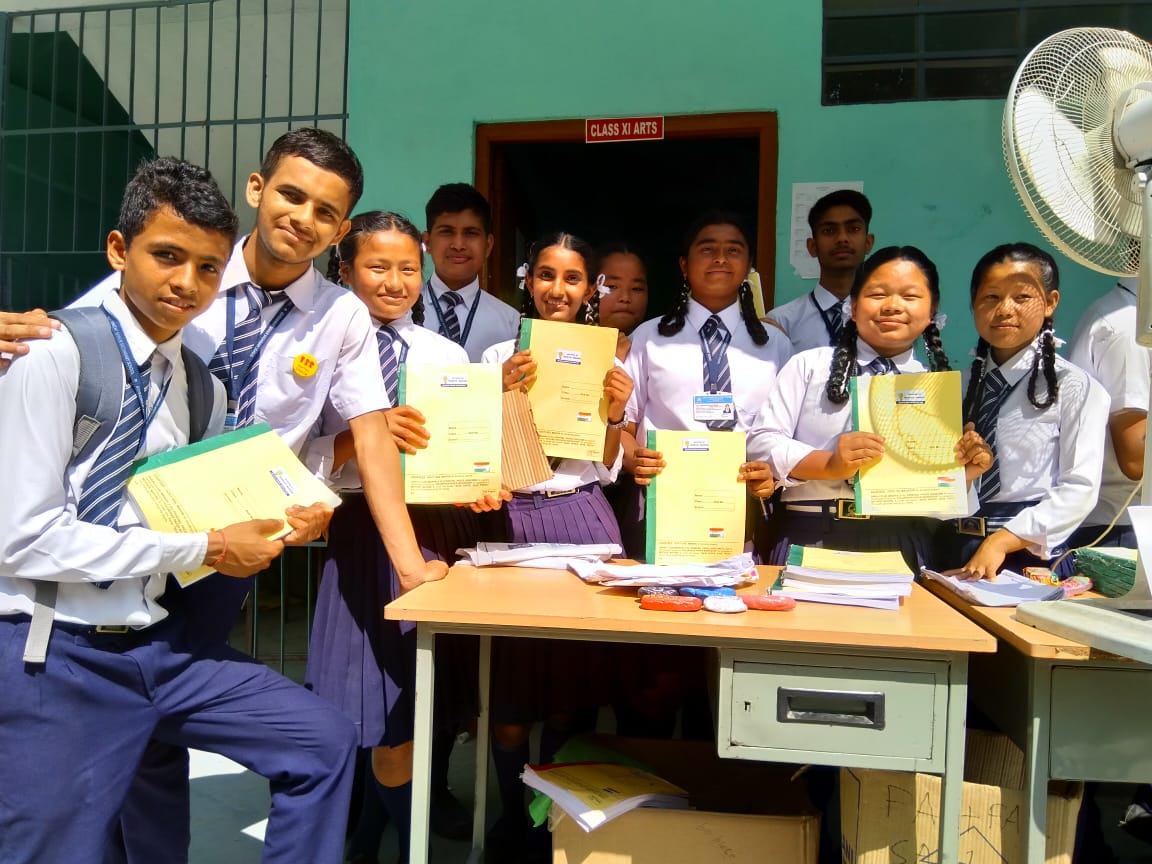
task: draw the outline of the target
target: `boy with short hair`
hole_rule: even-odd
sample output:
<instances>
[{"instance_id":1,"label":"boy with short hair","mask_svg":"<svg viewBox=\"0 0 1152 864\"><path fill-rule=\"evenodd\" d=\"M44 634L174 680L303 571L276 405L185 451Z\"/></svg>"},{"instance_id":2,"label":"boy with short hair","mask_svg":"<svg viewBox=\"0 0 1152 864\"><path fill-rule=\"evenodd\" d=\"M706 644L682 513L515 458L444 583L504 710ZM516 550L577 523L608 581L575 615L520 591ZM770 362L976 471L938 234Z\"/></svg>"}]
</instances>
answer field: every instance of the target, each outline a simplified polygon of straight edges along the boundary
<instances>
[{"instance_id":1,"label":"boy with short hair","mask_svg":"<svg viewBox=\"0 0 1152 864\"><path fill-rule=\"evenodd\" d=\"M425 208L427 229L422 237L434 265L434 274L425 282L422 297L426 310L424 326L463 346L472 362L479 362L484 350L494 344L516 338L520 321L518 311L479 287L479 274L493 247L490 206L477 189L466 183L451 183L439 187L429 200Z\"/></svg>"},{"instance_id":2,"label":"boy with short hair","mask_svg":"<svg viewBox=\"0 0 1152 864\"><path fill-rule=\"evenodd\" d=\"M177 159L165 158L143 166L125 191L119 229L109 234L106 254L117 275L116 291L103 299L108 349L122 359L118 420L90 454L72 459L81 355L66 328L47 342L34 343L0 381L0 478L22 493L0 509L0 651L0 757L7 787L20 793L0 796L0 861L98 862L149 738L223 753L273 781L273 806L268 826L264 862L339 861L354 739L351 724L324 701L236 651L202 642L185 615L168 613L161 601L168 573L211 564L222 578L244 578L269 565L284 545L265 538L283 523L258 519L202 534L165 534L144 528L123 493L132 459L181 446L189 441L190 402L180 331L215 298L237 227L235 215L208 172ZM21 658L36 609L55 593L55 611L42 665ZM208 434L221 432L226 407L222 388L216 385Z\"/></svg>"},{"instance_id":3,"label":"boy with short hair","mask_svg":"<svg viewBox=\"0 0 1152 864\"><path fill-rule=\"evenodd\" d=\"M806 241L809 254L818 260L820 271L819 284L810 292L771 310L765 318L780 329L791 339L795 352L835 344L841 328L851 315L848 298L858 268L873 247L874 237L869 231L873 208L866 196L856 190L840 189L823 196L809 209L808 220L812 236Z\"/></svg>"}]
</instances>

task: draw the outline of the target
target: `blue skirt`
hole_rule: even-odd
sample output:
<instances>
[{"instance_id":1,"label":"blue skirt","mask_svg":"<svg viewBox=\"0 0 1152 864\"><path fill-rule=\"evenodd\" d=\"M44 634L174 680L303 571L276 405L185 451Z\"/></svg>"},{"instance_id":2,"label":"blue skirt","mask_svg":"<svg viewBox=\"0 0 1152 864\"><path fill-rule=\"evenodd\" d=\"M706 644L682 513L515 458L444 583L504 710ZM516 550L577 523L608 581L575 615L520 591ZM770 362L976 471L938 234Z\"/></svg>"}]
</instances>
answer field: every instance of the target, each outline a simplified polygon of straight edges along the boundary
<instances>
[{"instance_id":1,"label":"blue skirt","mask_svg":"<svg viewBox=\"0 0 1152 864\"><path fill-rule=\"evenodd\" d=\"M384 620L383 607L399 595L398 581L363 494L348 494L336 509L329 528L329 542L319 590L305 679L306 686L336 706L357 725L360 747L395 746L413 739L415 659L415 632L413 623Z\"/></svg>"},{"instance_id":2,"label":"blue skirt","mask_svg":"<svg viewBox=\"0 0 1152 864\"><path fill-rule=\"evenodd\" d=\"M611 656L608 643L520 638L495 638L492 644L492 716L496 723L526 723L556 714L568 714L601 706L610 702L613 681ZM506 506L510 543L546 542L587 544L621 543L619 525L599 485L583 488L572 495L550 498L539 495L516 495Z\"/></svg>"}]
</instances>

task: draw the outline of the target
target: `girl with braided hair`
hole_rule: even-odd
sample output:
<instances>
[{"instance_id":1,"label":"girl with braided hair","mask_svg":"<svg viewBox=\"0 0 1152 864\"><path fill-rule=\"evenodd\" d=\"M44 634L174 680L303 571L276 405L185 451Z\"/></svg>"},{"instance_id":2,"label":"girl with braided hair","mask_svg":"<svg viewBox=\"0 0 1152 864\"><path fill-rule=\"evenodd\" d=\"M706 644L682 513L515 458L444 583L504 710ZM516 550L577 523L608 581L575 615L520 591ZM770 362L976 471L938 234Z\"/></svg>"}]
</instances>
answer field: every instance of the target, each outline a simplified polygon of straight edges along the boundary
<instances>
[{"instance_id":1,"label":"girl with braided hair","mask_svg":"<svg viewBox=\"0 0 1152 864\"><path fill-rule=\"evenodd\" d=\"M786 564L789 544L812 545L847 551L899 550L912 570L935 563L931 548L938 521L924 517L889 517L855 518L852 480L858 470L884 457L884 442L880 435L853 431L848 386L853 376L948 370L950 366L933 319L939 303L939 280L935 265L916 247L887 247L876 252L858 269L850 295L852 319L845 323L835 346L810 349L794 356L779 373L776 389L764 406L760 426L749 435L749 455L768 460L783 483L782 510L774 540L762 554L771 564ZM990 454L970 428L956 446L957 457L967 468L969 482L991 463ZM922 338L928 351L929 370L913 355L914 344Z\"/></svg>"},{"instance_id":2,"label":"girl with braided hair","mask_svg":"<svg viewBox=\"0 0 1152 864\"><path fill-rule=\"evenodd\" d=\"M1059 271L1052 256L1029 243L998 245L979 260L971 276L971 305L979 340L967 379L963 413L996 454L995 466L981 477L977 490L984 529L962 534L953 530L952 562L966 578L993 578L999 569L1047 565L1064 552L1070 535L1090 513L1097 502L1110 401L1105 389L1085 372L1057 355L1053 318L1059 299ZM1072 558L1066 558L1057 575L1072 575Z\"/></svg>"}]
</instances>

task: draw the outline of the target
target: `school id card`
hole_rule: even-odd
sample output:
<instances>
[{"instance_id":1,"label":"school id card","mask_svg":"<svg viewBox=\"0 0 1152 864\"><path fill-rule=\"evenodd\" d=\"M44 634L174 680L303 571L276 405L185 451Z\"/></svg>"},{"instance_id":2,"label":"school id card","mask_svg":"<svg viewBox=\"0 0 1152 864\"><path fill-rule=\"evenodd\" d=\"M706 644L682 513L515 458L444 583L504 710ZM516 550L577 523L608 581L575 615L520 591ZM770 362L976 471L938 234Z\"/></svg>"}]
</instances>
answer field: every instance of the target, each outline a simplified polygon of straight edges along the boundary
<instances>
[{"instance_id":1,"label":"school id card","mask_svg":"<svg viewBox=\"0 0 1152 864\"><path fill-rule=\"evenodd\" d=\"M735 419L735 407L734 398L731 393L702 393L693 396L693 419L698 422L721 421L731 421Z\"/></svg>"}]
</instances>

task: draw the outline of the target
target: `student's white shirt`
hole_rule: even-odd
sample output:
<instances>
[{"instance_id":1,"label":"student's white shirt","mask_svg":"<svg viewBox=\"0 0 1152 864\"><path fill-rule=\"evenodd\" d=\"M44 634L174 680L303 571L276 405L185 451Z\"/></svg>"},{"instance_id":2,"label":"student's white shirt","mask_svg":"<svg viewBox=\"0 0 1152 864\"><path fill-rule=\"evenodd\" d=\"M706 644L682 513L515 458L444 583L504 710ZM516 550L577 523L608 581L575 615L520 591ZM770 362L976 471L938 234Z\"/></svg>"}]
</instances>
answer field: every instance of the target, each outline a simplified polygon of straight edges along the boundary
<instances>
[{"instance_id":1,"label":"student's white shirt","mask_svg":"<svg viewBox=\"0 0 1152 864\"><path fill-rule=\"evenodd\" d=\"M1089 306L1080 321L1072 338L1068 354L1070 361L1092 374L1104 387L1111 399L1110 414L1131 410L1147 413L1152 363L1152 352L1135 342L1137 319L1135 279L1126 279ZM1098 504L1084 521L1084 525L1105 526L1112 521L1139 482L1128 479L1120 469L1110 433L1104 430L1104 457ZM1131 525L1130 515L1124 512L1119 515L1118 524Z\"/></svg>"},{"instance_id":2,"label":"student's white shirt","mask_svg":"<svg viewBox=\"0 0 1152 864\"><path fill-rule=\"evenodd\" d=\"M29 342L29 351L0 380L0 475L11 493L0 511L0 615L32 612L36 580L60 582L55 618L74 623L144 627L163 619L167 613L155 600L163 593L167 572L199 568L207 551L206 534L166 534L146 529L127 495L115 528L77 521L77 505L85 480L107 446L103 444L81 462L71 465L80 355L72 336L64 328L49 340ZM147 432L143 456L188 444L189 412L180 334L158 346L147 336L116 293L106 297L104 307L121 323L132 355L138 364L152 357L148 404L159 397L164 380L171 379L167 394ZM223 388L218 382L207 436L222 432L226 407ZM105 591L91 583L115 580Z\"/></svg>"},{"instance_id":3,"label":"student's white shirt","mask_svg":"<svg viewBox=\"0 0 1152 864\"><path fill-rule=\"evenodd\" d=\"M1057 355L1055 369L1060 392L1054 405L1042 411L1030 403L1027 393L1034 351L1029 345L999 368L1009 387L1016 385L1001 406L996 429L996 450L1001 487L991 503L1037 501L1007 522L1005 528L1028 542L1028 550L1045 559L1085 520L1095 505L1099 487L1110 398L1102 385L1081 369ZM1037 398L1044 399L1044 377L1042 371L1037 380ZM965 391L971 373L969 369L963 377ZM997 367L989 356L989 372Z\"/></svg>"},{"instance_id":4,"label":"student's white shirt","mask_svg":"<svg viewBox=\"0 0 1152 864\"><path fill-rule=\"evenodd\" d=\"M478 279L474 280L457 292L464 302L455 308L461 332L464 334L470 312L476 303L476 309L464 346L472 362L479 362L484 351L497 343L516 338L520 321L519 311L485 291L481 291ZM449 289L435 272L423 288L425 311L424 327L440 333L440 321L434 305L444 314L445 306L438 300Z\"/></svg>"},{"instance_id":5,"label":"student's white shirt","mask_svg":"<svg viewBox=\"0 0 1152 864\"><path fill-rule=\"evenodd\" d=\"M768 462L783 488L783 501L826 500L853 496L852 480L801 480L791 477L794 467L816 450L833 450L838 437L852 429L851 398L839 405L832 403L825 394L835 348L824 346L804 351L792 357L777 376L775 388L766 400L748 439L748 459ZM900 374L928 371L910 349L891 358ZM857 339L857 364L863 369L879 355L866 343Z\"/></svg>"},{"instance_id":6,"label":"student's white shirt","mask_svg":"<svg viewBox=\"0 0 1152 864\"><path fill-rule=\"evenodd\" d=\"M693 397L704 393L704 364L699 331L713 313L690 298L683 328L676 334L666 337L658 333L659 318L641 323L632 334L632 347L623 366L634 382L634 389L626 410L626 419L637 424L637 442L644 446L647 430L707 430L707 423L693 417ZM769 338L764 346L755 345L748 332L736 303L717 313L732 336L727 350L736 420L735 430L747 432L774 384L777 375L791 354L791 342L771 325L765 325Z\"/></svg>"},{"instance_id":7,"label":"student's white shirt","mask_svg":"<svg viewBox=\"0 0 1152 864\"><path fill-rule=\"evenodd\" d=\"M822 286L818 284L813 290L771 310L765 317L774 320L790 339L795 353L818 347L829 347L830 339L822 314L813 303L813 297L825 313L837 305L841 307L842 320L847 323L851 314L850 298L841 300Z\"/></svg>"},{"instance_id":8,"label":"student's white shirt","mask_svg":"<svg viewBox=\"0 0 1152 864\"><path fill-rule=\"evenodd\" d=\"M332 469L335 436L349 427L347 421L330 404L322 411L319 430L321 434L309 442L301 459L313 473L336 490L357 490L363 487L355 460L350 460L338 469ZM413 322L410 313L390 324L393 329L408 346L405 365L469 364L468 354L461 346ZM399 362L404 351L400 341L394 339L393 348L396 357ZM373 342L378 345L376 334L382 324L372 318ZM421 458L422 454L418 454L412 458Z\"/></svg>"},{"instance_id":9,"label":"student's white shirt","mask_svg":"<svg viewBox=\"0 0 1152 864\"><path fill-rule=\"evenodd\" d=\"M312 436L323 408L328 404L346 420L389 406L379 366L378 350L367 308L351 292L326 280L315 268L311 267L284 291L295 305L271 334L261 350L257 380L256 421L268 423L297 454ZM229 294L235 295L235 322L243 320L250 308L244 286L253 284L243 258L244 237L235 247L223 274L220 290L213 304L183 330L185 343L207 363L227 338ZM94 305L119 286L119 274L111 274L73 305ZM309 354L317 362L316 371L307 377L293 370L296 358ZM271 304L261 312L266 324L275 317L282 304Z\"/></svg>"},{"instance_id":10,"label":"student's white shirt","mask_svg":"<svg viewBox=\"0 0 1152 864\"><path fill-rule=\"evenodd\" d=\"M607 485L616 481L622 464L623 446L621 445L612 466L606 466L601 459L596 461L571 459L562 459L553 470L554 477L546 481L517 491L532 492L558 492L569 491L593 483ZM509 340L490 347L482 353L482 362L492 364L502 364L516 352L516 340ZM621 366L620 362L616 359L616 365Z\"/></svg>"}]
</instances>

